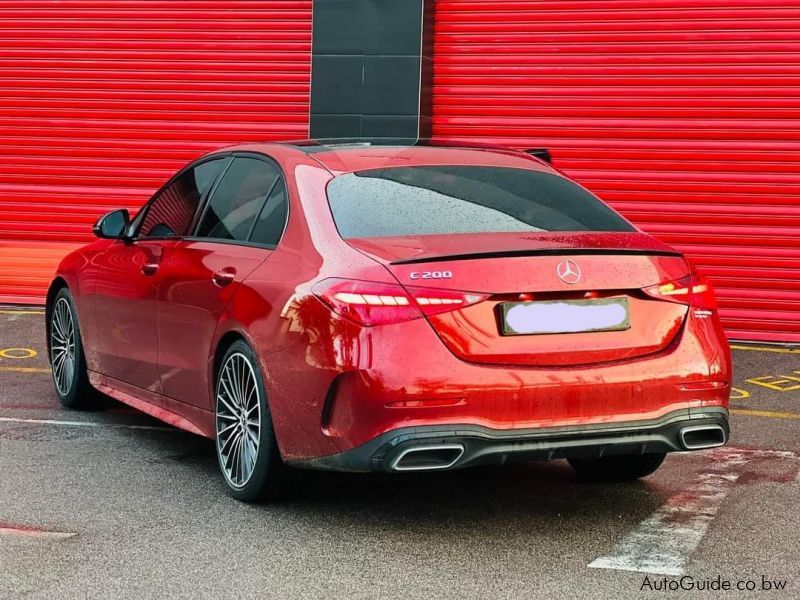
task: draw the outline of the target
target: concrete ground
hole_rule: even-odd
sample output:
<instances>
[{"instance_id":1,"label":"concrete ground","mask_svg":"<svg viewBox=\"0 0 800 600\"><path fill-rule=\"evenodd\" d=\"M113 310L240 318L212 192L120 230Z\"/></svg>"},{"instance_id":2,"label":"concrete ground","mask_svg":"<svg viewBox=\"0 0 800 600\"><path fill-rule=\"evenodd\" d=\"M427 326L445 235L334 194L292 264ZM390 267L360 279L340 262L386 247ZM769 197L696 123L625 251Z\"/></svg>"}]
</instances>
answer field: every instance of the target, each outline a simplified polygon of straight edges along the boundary
<instances>
[{"instance_id":1,"label":"concrete ground","mask_svg":"<svg viewBox=\"0 0 800 600\"><path fill-rule=\"evenodd\" d=\"M536 598L609 598L657 595L658 585L732 585L726 597L800 597L800 517L800 352L737 348L731 445L724 450L671 455L656 474L640 482L618 485L580 483L564 461L412 476L362 476L323 474L310 478L299 498L270 505L248 506L225 495L210 442L163 425L114 402L101 412L73 412L59 407L46 366L42 314L4 310L0 318L0 598ZM709 597L708 593L673 591L681 596Z\"/></svg>"}]
</instances>

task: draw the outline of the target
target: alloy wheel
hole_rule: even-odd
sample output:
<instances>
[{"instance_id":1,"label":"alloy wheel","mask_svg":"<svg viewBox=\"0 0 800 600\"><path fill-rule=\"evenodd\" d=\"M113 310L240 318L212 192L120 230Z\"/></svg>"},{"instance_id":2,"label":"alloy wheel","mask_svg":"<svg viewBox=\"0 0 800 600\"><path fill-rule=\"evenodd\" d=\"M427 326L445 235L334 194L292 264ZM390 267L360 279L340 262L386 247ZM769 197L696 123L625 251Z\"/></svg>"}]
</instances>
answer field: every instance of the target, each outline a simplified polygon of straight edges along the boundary
<instances>
[{"instance_id":1,"label":"alloy wheel","mask_svg":"<svg viewBox=\"0 0 800 600\"><path fill-rule=\"evenodd\" d=\"M75 328L71 309L66 298L61 298L54 304L51 322L50 341L50 360L56 388L60 395L66 396L70 391L75 373L76 350L75 345Z\"/></svg>"},{"instance_id":2,"label":"alloy wheel","mask_svg":"<svg viewBox=\"0 0 800 600\"><path fill-rule=\"evenodd\" d=\"M216 442L220 465L229 484L236 488L244 487L251 478L258 457L261 423L260 392L253 365L244 354L237 352L227 357L219 375L216 394Z\"/></svg>"}]
</instances>

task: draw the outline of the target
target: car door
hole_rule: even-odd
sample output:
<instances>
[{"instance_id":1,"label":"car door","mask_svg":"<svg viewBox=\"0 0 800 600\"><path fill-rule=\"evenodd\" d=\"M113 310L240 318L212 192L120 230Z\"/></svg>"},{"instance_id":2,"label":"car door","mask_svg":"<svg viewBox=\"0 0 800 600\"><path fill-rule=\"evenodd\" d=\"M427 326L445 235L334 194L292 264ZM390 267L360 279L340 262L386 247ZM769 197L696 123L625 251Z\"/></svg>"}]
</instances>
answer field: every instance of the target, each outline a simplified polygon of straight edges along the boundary
<instances>
[{"instance_id":1,"label":"car door","mask_svg":"<svg viewBox=\"0 0 800 600\"><path fill-rule=\"evenodd\" d=\"M244 279L271 254L275 244L274 231L279 223L281 234L286 218L286 199L284 182L277 164L261 155L242 155L235 157L212 192L196 228L194 236L181 240L169 251L163 266L163 276L158 313L159 345L159 364L163 393L171 398L210 410L209 359L212 341L225 308Z\"/></svg>"},{"instance_id":2,"label":"car door","mask_svg":"<svg viewBox=\"0 0 800 600\"><path fill-rule=\"evenodd\" d=\"M161 390L157 363L158 351L158 338L156 324L156 305L163 278L161 266L165 257L180 237L188 232L202 200L229 158L217 157L193 165L183 170L156 194L135 219L131 227L132 239L116 241L103 253L98 256L95 263L95 319L97 327L97 340L92 369L114 379L156 392Z\"/></svg>"}]
</instances>

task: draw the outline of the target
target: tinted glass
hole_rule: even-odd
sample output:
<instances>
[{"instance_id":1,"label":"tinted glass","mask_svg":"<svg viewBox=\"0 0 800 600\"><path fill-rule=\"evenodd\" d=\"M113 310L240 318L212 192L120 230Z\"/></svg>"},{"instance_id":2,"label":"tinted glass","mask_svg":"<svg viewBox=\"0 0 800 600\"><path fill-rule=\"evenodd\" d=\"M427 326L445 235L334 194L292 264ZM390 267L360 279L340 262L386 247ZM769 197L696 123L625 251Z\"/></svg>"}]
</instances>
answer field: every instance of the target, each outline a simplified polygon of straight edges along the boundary
<instances>
[{"instance_id":1,"label":"tinted glass","mask_svg":"<svg viewBox=\"0 0 800 600\"><path fill-rule=\"evenodd\" d=\"M152 201L147 209L139 231L140 235L148 237L179 236L187 235L193 218L201 199L213 183L226 160L222 158L205 162L186 171L167 187Z\"/></svg>"},{"instance_id":2,"label":"tinted glass","mask_svg":"<svg viewBox=\"0 0 800 600\"><path fill-rule=\"evenodd\" d=\"M248 158L236 158L225 173L214 191L200 223L197 236L219 239L244 241L248 239L251 227L274 183L278 176L278 169L270 163L261 160Z\"/></svg>"},{"instance_id":3,"label":"tinted glass","mask_svg":"<svg viewBox=\"0 0 800 600\"><path fill-rule=\"evenodd\" d=\"M274 246L278 244L285 226L288 206L285 186L282 179L278 180L273 187L265 204L259 216L251 237L251 241Z\"/></svg>"},{"instance_id":4,"label":"tinted glass","mask_svg":"<svg viewBox=\"0 0 800 600\"><path fill-rule=\"evenodd\" d=\"M490 232L591 231L635 231L630 224L586 190L564 178L539 171L509 168L463 166L414 166L362 171L337 177L328 184L328 197L338 230L343 238Z\"/></svg>"}]
</instances>

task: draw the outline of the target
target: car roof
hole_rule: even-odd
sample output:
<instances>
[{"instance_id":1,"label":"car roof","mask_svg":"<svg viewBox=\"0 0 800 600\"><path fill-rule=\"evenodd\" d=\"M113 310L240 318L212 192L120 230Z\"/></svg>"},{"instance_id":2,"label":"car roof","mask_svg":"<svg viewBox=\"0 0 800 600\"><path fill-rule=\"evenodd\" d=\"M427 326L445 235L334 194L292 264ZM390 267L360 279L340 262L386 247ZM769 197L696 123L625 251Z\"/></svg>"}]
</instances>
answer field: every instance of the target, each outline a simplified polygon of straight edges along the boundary
<instances>
[{"instance_id":1,"label":"car roof","mask_svg":"<svg viewBox=\"0 0 800 600\"><path fill-rule=\"evenodd\" d=\"M558 172L541 160L526 152L510 148L466 141L393 138L333 138L329 139L310 139L241 146L227 150L260 150L268 154L272 151L290 149L303 154L323 166L335 175L363 170L402 166L443 165L467 165L533 169L553 173ZM534 153L547 152L538 148Z\"/></svg>"}]
</instances>

